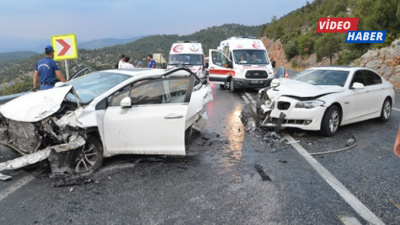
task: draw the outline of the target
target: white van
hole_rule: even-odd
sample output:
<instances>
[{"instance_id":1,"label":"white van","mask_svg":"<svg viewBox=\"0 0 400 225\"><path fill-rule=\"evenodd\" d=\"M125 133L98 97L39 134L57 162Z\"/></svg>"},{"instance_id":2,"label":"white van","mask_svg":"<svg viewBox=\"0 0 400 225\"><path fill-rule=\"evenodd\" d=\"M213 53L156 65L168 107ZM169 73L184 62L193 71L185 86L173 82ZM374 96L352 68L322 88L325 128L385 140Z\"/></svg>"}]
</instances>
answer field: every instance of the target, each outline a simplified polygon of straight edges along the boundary
<instances>
[{"instance_id":1,"label":"white van","mask_svg":"<svg viewBox=\"0 0 400 225\"><path fill-rule=\"evenodd\" d=\"M206 76L205 64L204 53L202 46L202 44L195 41L179 41L173 44L170 51L167 69L178 67L187 67L193 72L200 78L205 78Z\"/></svg>"},{"instance_id":2,"label":"white van","mask_svg":"<svg viewBox=\"0 0 400 225\"><path fill-rule=\"evenodd\" d=\"M229 89L233 92L239 88L262 88L270 85L271 81L275 78L273 69L275 66L275 62L270 62L269 56L265 47L261 40L248 37L233 37L221 42L217 50L209 49L209 81L212 83L220 84L220 86Z\"/></svg>"}]
</instances>

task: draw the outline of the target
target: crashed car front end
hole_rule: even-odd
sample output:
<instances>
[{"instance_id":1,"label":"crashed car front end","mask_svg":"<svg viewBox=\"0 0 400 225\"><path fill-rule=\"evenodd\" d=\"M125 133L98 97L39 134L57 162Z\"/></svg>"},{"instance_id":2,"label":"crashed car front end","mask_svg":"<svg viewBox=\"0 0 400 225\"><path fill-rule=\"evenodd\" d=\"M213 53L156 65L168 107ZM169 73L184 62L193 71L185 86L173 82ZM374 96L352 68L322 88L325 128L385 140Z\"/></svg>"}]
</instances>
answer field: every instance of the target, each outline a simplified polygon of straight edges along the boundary
<instances>
[{"instance_id":1,"label":"crashed car front end","mask_svg":"<svg viewBox=\"0 0 400 225\"><path fill-rule=\"evenodd\" d=\"M267 95L269 94L274 97L265 101L266 102L260 104L260 112L262 120L259 126L266 127L274 127L278 125L281 128L299 128L305 130L319 130L324 113L326 109L324 100L312 99L304 99L298 98L294 96L283 96L277 95L273 89L271 89L267 92L260 91L260 95Z\"/></svg>"},{"instance_id":2,"label":"crashed car front end","mask_svg":"<svg viewBox=\"0 0 400 225\"><path fill-rule=\"evenodd\" d=\"M284 128L298 128L304 130L320 130L322 119L327 108L332 102L333 98L331 94L337 93L342 91L341 87L333 86L317 86L304 83L298 81L281 78L282 79L274 79L269 87L259 90L259 101L256 107L248 107L243 109L242 118L244 123L252 123L256 126L265 127L272 127L277 131Z\"/></svg>"},{"instance_id":3,"label":"crashed car front end","mask_svg":"<svg viewBox=\"0 0 400 225\"><path fill-rule=\"evenodd\" d=\"M85 144L89 136L96 133L96 129L83 129L78 127L66 126L64 117L69 115L78 108L83 108L79 104L63 100L68 93L74 93L72 85L43 92L31 93L14 100L1 106L0 111L1 115L0 120L0 143L9 147L19 153L21 157L0 164L0 171L18 169L48 159L51 167L51 178L61 178L75 174L83 171L77 170L77 166L80 156L80 151Z\"/></svg>"}]
</instances>

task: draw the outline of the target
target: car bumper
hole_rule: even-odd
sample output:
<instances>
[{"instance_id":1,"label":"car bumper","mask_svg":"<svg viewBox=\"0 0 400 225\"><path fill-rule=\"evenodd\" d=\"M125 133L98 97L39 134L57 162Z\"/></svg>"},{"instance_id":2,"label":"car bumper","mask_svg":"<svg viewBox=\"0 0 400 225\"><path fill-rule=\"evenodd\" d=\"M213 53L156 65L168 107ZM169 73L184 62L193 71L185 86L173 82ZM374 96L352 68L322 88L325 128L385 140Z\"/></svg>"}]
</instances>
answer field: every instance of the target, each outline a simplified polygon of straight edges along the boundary
<instances>
[{"instance_id":1,"label":"car bumper","mask_svg":"<svg viewBox=\"0 0 400 225\"><path fill-rule=\"evenodd\" d=\"M274 107L269 116L261 125L267 127L274 127L278 124L281 113L283 113L285 116L281 124L281 128L299 128L305 130L320 130L321 123L326 109L326 107L321 106L309 109L303 108L296 108L295 106L300 101L290 98L286 97L282 97L274 103ZM288 103L290 103L290 107L287 107ZM286 107L282 107L285 105L286 104Z\"/></svg>"},{"instance_id":2,"label":"car bumper","mask_svg":"<svg viewBox=\"0 0 400 225\"><path fill-rule=\"evenodd\" d=\"M272 78L264 79L249 79L237 78L233 78L235 82L235 87L238 88L260 88L269 86L272 80Z\"/></svg>"}]
</instances>

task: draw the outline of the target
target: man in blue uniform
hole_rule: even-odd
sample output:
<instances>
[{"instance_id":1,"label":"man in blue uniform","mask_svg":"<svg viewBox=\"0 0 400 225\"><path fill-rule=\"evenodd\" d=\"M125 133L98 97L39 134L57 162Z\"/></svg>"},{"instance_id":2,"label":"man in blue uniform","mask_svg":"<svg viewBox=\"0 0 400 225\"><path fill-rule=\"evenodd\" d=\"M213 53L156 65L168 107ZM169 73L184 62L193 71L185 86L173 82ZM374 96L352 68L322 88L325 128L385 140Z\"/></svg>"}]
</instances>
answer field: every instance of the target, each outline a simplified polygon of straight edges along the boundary
<instances>
[{"instance_id":1,"label":"man in blue uniform","mask_svg":"<svg viewBox=\"0 0 400 225\"><path fill-rule=\"evenodd\" d=\"M53 60L54 56L54 50L52 46L48 45L45 49L45 51L46 57L38 61L35 67L35 70L33 78L33 91L37 91L37 82L39 78L39 80L41 85L40 89L43 90L50 89L54 87L56 75L61 82L66 82L66 80L62 74L59 67L59 63Z\"/></svg>"},{"instance_id":2,"label":"man in blue uniform","mask_svg":"<svg viewBox=\"0 0 400 225\"><path fill-rule=\"evenodd\" d=\"M156 68L156 61L154 60L152 55L148 55L148 59L149 63L148 64L148 68Z\"/></svg>"}]
</instances>

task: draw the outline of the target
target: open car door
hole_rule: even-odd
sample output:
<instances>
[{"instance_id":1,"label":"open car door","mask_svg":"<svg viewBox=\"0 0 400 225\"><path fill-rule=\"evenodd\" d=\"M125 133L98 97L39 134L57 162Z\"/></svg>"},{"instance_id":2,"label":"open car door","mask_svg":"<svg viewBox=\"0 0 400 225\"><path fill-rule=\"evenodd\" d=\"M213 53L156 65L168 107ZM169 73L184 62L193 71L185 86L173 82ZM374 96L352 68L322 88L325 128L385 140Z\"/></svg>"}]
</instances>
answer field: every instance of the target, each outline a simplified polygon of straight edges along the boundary
<instances>
[{"instance_id":1,"label":"open car door","mask_svg":"<svg viewBox=\"0 0 400 225\"><path fill-rule=\"evenodd\" d=\"M226 55L219 51L218 50L210 49L209 52L209 81L212 83L216 83L223 84L227 81L228 77L233 76L232 62L231 61Z\"/></svg>"},{"instance_id":2,"label":"open car door","mask_svg":"<svg viewBox=\"0 0 400 225\"><path fill-rule=\"evenodd\" d=\"M104 135L106 150L110 155L121 154L147 154L170 155L185 155L185 125L194 82L194 74L188 76L168 77L144 82L118 94L112 97L106 110L104 118Z\"/></svg>"}]
</instances>

